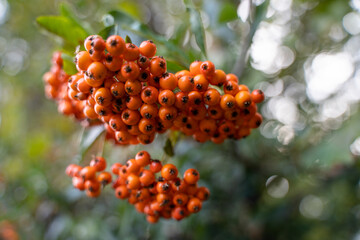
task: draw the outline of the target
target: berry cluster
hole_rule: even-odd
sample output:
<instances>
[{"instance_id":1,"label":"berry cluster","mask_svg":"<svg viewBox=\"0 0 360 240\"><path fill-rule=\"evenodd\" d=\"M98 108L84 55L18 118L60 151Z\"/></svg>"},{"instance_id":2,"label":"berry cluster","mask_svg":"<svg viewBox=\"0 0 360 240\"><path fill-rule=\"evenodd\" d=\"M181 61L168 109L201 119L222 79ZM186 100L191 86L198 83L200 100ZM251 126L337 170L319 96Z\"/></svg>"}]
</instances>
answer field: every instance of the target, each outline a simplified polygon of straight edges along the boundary
<instances>
[{"instance_id":1,"label":"berry cluster","mask_svg":"<svg viewBox=\"0 0 360 240\"><path fill-rule=\"evenodd\" d=\"M127 199L129 203L134 204L135 208L140 212L146 214L148 222L155 223L161 217L168 219L172 218L176 220L180 220L192 214L200 211L202 207L202 202L208 199L210 192L206 187L198 187L197 185L200 175L198 171L194 169L190 169L186 170L182 180L178 176L178 169L172 164L165 164L164 167L159 160L153 160L148 152L141 151L136 154L135 158L127 161L125 165L118 163L112 164L111 171L117 176L112 185L115 192L115 196L120 199ZM112 177L110 173L105 171L106 165L106 160L101 157L95 157L91 161L89 166L82 167L75 164L70 164L66 169L66 174L72 178L73 186L81 191L85 190L88 197L99 197L102 187L112 182Z\"/></svg>"},{"instance_id":2,"label":"berry cluster","mask_svg":"<svg viewBox=\"0 0 360 240\"><path fill-rule=\"evenodd\" d=\"M239 79L233 74L226 74L223 70L217 69L211 61L196 61L190 64L189 70L183 70L175 74L178 80L177 85L180 91L175 94L175 106L178 110L178 114L173 123L173 129L182 131L185 135L192 135L194 139L200 142L204 142L210 140L216 143L221 143L227 138L240 139L249 135L252 128L258 128L262 121L262 116L258 113L256 104L264 101L264 95L262 91L258 89L250 92L248 87L242 84L238 85ZM225 92L221 96L221 92Z\"/></svg>"},{"instance_id":3,"label":"berry cluster","mask_svg":"<svg viewBox=\"0 0 360 240\"><path fill-rule=\"evenodd\" d=\"M198 187L197 185L200 175L198 171L194 169L190 169L186 170L182 180L178 176L178 170L174 164L167 164L163 165L159 160L152 160L148 152L141 151L136 154L135 158L127 161L125 165L116 162L112 167L112 172L118 176L113 186L115 189L115 196L120 199L128 199L129 203L134 204L136 209L140 212L146 214L148 222L153 223L157 222L160 217L167 219L172 218L179 221L193 213L197 213L201 210L203 201L208 199L210 192L206 187ZM158 172L160 176L156 178Z\"/></svg>"},{"instance_id":4,"label":"berry cluster","mask_svg":"<svg viewBox=\"0 0 360 240\"><path fill-rule=\"evenodd\" d=\"M68 76L63 69L63 60L60 52L54 52L52 59L52 66L49 72L47 72L43 75L43 79L45 86L45 94L49 99L53 99L57 101L58 105L58 111L65 115L73 115L76 119L81 120L85 119L85 115L83 114L84 104L83 102L76 101L68 97L68 89L67 82L69 78L69 74Z\"/></svg>"},{"instance_id":5,"label":"berry cluster","mask_svg":"<svg viewBox=\"0 0 360 240\"><path fill-rule=\"evenodd\" d=\"M176 79L174 75L166 72L166 60L156 55L156 45L151 41L143 41L139 47L131 43L127 43L119 36L115 35L108 37L105 42L100 36L92 35L87 38L84 43L86 51L79 52L74 59L79 73L69 78L68 96L72 99L85 102L84 113L88 119L99 119L105 124L107 132L107 139L115 139L117 143L122 145L143 143L148 144L154 140L156 132L163 132L168 129L170 119L166 118L172 110L158 105L158 99L160 84L171 93L176 86ZM166 98L167 91L160 93Z\"/></svg>"},{"instance_id":6,"label":"berry cluster","mask_svg":"<svg viewBox=\"0 0 360 240\"><path fill-rule=\"evenodd\" d=\"M123 145L134 144L150 144L154 139L156 133L164 133L167 129L178 130L187 135L191 135L199 142L210 140L216 143L221 143L227 138L239 139L248 136L252 128L256 128L262 123L262 117L257 111L257 103L264 101L264 95L260 89L250 92L247 86L238 84L238 78L233 74L227 74L223 71L215 68L214 64L209 61L196 61L191 64L189 70L180 71L175 74L167 72L165 58L156 55L156 45L150 40L142 42L139 47L131 43L126 43L120 36L114 35L109 37L105 40L96 35L91 35L85 40L84 44L86 51L81 51L76 54L75 61L78 73L69 77L63 74L60 63L54 67L61 74L61 80L56 81L56 85L50 85L46 87L50 91L49 95L54 98L59 98L59 110L67 115L75 112L78 119L87 119L90 123L103 122L107 131L107 139L114 139L115 143ZM45 74L44 78L47 83L53 82L50 76L58 76L53 71ZM62 86L58 97L56 91L56 86ZM61 59L57 54L56 61L61 63ZM67 87L64 82L68 78Z\"/></svg>"},{"instance_id":7,"label":"berry cluster","mask_svg":"<svg viewBox=\"0 0 360 240\"><path fill-rule=\"evenodd\" d=\"M90 166L81 167L81 166L75 164L71 164L67 167L65 172L68 176L72 177L72 182L74 187L82 191L85 190L88 197L98 197L101 192L101 186L103 187L108 184L112 182L112 177L110 173L105 171L106 165L106 160L102 157L94 157L90 162ZM99 173L97 176L97 171Z\"/></svg>"}]
</instances>

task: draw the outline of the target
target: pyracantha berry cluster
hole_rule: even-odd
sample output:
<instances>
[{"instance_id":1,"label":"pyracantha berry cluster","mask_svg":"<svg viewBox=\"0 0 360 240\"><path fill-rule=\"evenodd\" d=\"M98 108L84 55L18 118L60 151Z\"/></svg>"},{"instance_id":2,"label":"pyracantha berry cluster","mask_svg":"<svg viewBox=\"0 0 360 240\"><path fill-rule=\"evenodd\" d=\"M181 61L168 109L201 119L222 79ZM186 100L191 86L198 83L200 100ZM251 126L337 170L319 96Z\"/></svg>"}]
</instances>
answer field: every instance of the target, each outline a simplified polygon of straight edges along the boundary
<instances>
[{"instance_id":1,"label":"pyracantha berry cluster","mask_svg":"<svg viewBox=\"0 0 360 240\"><path fill-rule=\"evenodd\" d=\"M112 173L116 175L115 179L112 184L116 197L120 199L127 199L129 203L133 204L138 211L145 214L148 222L152 223L156 223L160 218L180 220L192 214L200 211L202 207L202 202L208 199L210 192L206 187L198 187L197 183L200 178L199 172L195 169L187 169L184 174L182 179L178 177L178 170L176 166L172 164L163 164L158 160L151 159L149 152L141 151L136 154L135 159L130 159L123 165L119 163L113 164L111 168ZM72 177L74 187L80 190L85 190L88 197L98 197L101 192L101 188L113 181L110 173L105 171L106 165L105 159L101 157L96 157L90 162L90 166L83 167L73 164L69 165L66 170L67 175ZM100 174L96 175L97 171Z\"/></svg>"},{"instance_id":2,"label":"pyracantha berry cluster","mask_svg":"<svg viewBox=\"0 0 360 240\"><path fill-rule=\"evenodd\" d=\"M75 61L78 72L71 76L66 76L58 63L62 59L56 54L55 67L60 74L51 72L45 74L46 92L49 97L59 100L59 111L68 115L72 113L79 119L88 119L90 123L94 124L101 121L107 131L107 139L113 139L115 143L123 145L134 144L150 144L154 139L156 133L163 133L169 129L178 130L187 135L191 135L199 142L210 140L216 143L221 143L228 138L238 139L248 136L253 128L257 128L262 123L262 117L257 111L257 103L264 101L264 93L260 90L249 91L248 87L242 84L238 85L239 79L233 74L227 74L223 71L215 68L214 64L209 61L196 61L191 64L189 70L184 70L174 74L167 71L165 58L156 55L156 45L150 40L142 42L139 47L132 43L126 43L120 36L114 35L109 37L105 40L95 34L87 38L84 43L86 51L81 51L76 54ZM61 81L57 80L55 85L51 84L53 75L61 75Z\"/></svg>"}]
</instances>

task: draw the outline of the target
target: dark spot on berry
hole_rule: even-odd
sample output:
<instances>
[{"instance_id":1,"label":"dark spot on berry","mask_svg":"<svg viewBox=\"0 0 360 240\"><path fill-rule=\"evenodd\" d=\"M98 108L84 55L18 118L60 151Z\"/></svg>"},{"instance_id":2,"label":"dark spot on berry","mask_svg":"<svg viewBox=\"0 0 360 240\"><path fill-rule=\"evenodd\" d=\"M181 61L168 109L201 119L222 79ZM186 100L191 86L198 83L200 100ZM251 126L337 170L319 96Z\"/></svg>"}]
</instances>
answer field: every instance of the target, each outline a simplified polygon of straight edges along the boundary
<instances>
[{"instance_id":1,"label":"dark spot on berry","mask_svg":"<svg viewBox=\"0 0 360 240\"><path fill-rule=\"evenodd\" d=\"M130 116L129 113L125 112L122 116L123 118L127 120Z\"/></svg>"},{"instance_id":2,"label":"dark spot on berry","mask_svg":"<svg viewBox=\"0 0 360 240\"><path fill-rule=\"evenodd\" d=\"M195 116L199 114L199 111L197 109L193 109L192 111L191 109L191 113Z\"/></svg>"},{"instance_id":3,"label":"dark spot on berry","mask_svg":"<svg viewBox=\"0 0 360 240\"><path fill-rule=\"evenodd\" d=\"M133 70L132 69L130 66L126 66L125 68L125 72L128 73L129 73Z\"/></svg>"},{"instance_id":4,"label":"dark spot on berry","mask_svg":"<svg viewBox=\"0 0 360 240\"><path fill-rule=\"evenodd\" d=\"M99 104L103 104L104 100L105 100L104 97L100 96L97 98L97 99L99 103Z\"/></svg>"},{"instance_id":5,"label":"dark spot on berry","mask_svg":"<svg viewBox=\"0 0 360 240\"><path fill-rule=\"evenodd\" d=\"M251 105L251 101L246 101L243 103L245 107L247 107Z\"/></svg>"},{"instance_id":6,"label":"dark spot on berry","mask_svg":"<svg viewBox=\"0 0 360 240\"><path fill-rule=\"evenodd\" d=\"M166 120L171 120L173 118L172 114L169 113L165 116Z\"/></svg>"},{"instance_id":7,"label":"dark spot on berry","mask_svg":"<svg viewBox=\"0 0 360 240\"><path fill-rule=\"evenodd\" d=\"M144 94L145 94L146 97L150 97L151 95L151 91L150 90L146 90Z\"/></svg>"},{"instance_id":8,"label":"dark spot on berry","mask_svg":"<svg viewBox=\"0 0 360 240\"><path fill-rule=\"evenodd\" d=\"M227 102L226 105L228 108L232 108L234 105L234 103L232 102Z\"/></svg>"},{"instance_id":9,"label":"dark spot on berry","mask_svg":"<svg viewBox=\"0 0 360 240\"><path fill-rule=\"evenodd\" d=\"M110 46L115 47L117 44L118 43L116 39L114 39L110 41Z\"/></svg>"},{"instance_id":10,"label":"dark spot on berry","mask_svg":"<svg viewBox=\"0 0 360 240\"><path fill-rule=\"evenodd\" d=\"M145 131L146 129L146 131L150 131L154 128L153 127L152 125L146 125Z\"/></svg>"},{"instance_id":11,"label":"dark spot on berry","mask_svg":"<svg viewBox=\"0 0 360 240\"><path fill-rule=\"evenodd\" d=\"M197 105L201 104L201 100L202 99L198 98L194 100L194 103Z\"/></svg>"},{"instance_id":12,"label":"dark spot on berry","mask_svg":"<svg viewBox=\"0 0 360 240\"><path fill-rule=\"evenodd\" d=\"M141 78L145 80L148 78L148 74L145 72L144 72L141 74Z\"/></svg>"},{"instance_id":13,"label":"dark spot on berry","mask_svg":"<svg viewBox=\"0 0 360 240\"><path fill-rule=\"evenodd\" d=\"M152 115L149 113L145 113L144 116L145 118L150 119L151 119Z\"/></svg>"},{"instance_id":14,"label":"dark spot on berry","mask_svg":"<svg viewBox=\"0 0 360 240\"><path fill-rule=\"evenodd\" d=\"M143 56L142 56L139 58L139 62L144 63L146 62L147 58Z\"/></svg>"},{"instance_id":15,"label":"dark spot on berry","mask_svg":"<svg viewBox=\"0 0 360 240\"><path fill-rule=\"evenodd\" d=\"M155 83L159 83L160 82L160 78L158 77L153 77L153 79Z\"/></svg>"},{"instance_id":16,"label":"dark spot on berry","mask_svg":"<svg viewBox=\"0 0 360 240\"><path fill-rule=\"evenodd\" d=\"M211 110L210 111L211 115L216 115L218 113L217 110L213 110L215 109Z\"/></svg>"},{"instance_id":17,"label":"dark spot on berry","mask_svg":"<svg viewBox=\"0 0 360 240\"><path fill-rule=\"evenodd\" d=\"M111 55L107 55L106 60L109 64L110 63L113 61L113 57Z\"/></svg>"}]
</instances>

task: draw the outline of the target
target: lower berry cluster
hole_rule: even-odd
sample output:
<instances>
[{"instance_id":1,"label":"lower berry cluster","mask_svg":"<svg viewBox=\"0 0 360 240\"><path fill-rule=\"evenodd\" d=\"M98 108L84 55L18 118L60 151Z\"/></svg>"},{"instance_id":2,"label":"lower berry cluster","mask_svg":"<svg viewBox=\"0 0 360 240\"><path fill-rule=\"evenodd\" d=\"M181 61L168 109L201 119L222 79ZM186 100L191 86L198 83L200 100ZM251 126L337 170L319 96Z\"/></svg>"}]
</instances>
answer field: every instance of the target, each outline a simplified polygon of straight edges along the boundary
<instances>
[{"instance_id":1,"label":"lower berry cluster","mask_svg":"<svg viewBox=\"0 0 360 240\"><path fill-rule=\"evenodd\" d=\"M151 159L149 152L141 151L136 154L135 159L129 159L124 165L117 163L112 165L111 170L115 177L113 181L110 172L104 171L106 167L106 160L101 157L95 157L91 161L89 166L83 167L78 165L72 164L67 167L66 172L73 180L73 186L80 190L85 190L88 197L99 197L102 187L112 182L112 187L115 192L115 196L120 199L127 199L129 203L133 204L138 211L145 214L148 222L152 223L156 223L160 218L180 220L192 214L200 211L202 207L202 202L208 199L210 192L206 187L198 187L197 183L200 178L199 172L195 169L187 169L183 175L183 179L178 177L178 170L176 166L172 164L163 164L158 160Z\"/></svg>"}]
</instances>

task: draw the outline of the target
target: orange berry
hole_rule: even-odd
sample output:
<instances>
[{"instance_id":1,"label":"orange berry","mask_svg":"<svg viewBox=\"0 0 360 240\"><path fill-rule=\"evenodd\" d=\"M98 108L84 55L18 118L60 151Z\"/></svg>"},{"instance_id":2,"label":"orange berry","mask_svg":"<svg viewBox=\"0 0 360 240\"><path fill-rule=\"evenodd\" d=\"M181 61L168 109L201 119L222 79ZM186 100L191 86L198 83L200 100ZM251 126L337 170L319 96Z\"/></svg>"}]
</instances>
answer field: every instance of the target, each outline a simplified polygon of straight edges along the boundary
<instances>
[{"instance_id":1,"label":"orange berry","mask_svg":"<svg viewBox=\"0 0 360 240\"><path fill-rule=\"evenodd\" d=\"M150 70L151 74L155 76L159 76L159 77L166 72L166 62L164 58L160 57L156 57L152 59L150 63Z\"/></svg>"},{"instance_id":2,"label":"orange berry","mask_svg":"<svg viewBox=\"0 0 360 240\"><path fill-rule=\"evenodd\" d=\"M142 167L144 167L150 164L150 160L151 160L150 154L146 151L143 150L143 151L138 152L135 157L136 162Z\"/></svg>"},{"instance_id":3,"label":"orange berry","mask_svg":"<svg viewBox=\"0 0 360 240\"><path fill-rule=\"evenodd\" d=\"M139 49L140 53L145 56L149 58L151 58L155 56L156 52L156 45L150 40L146 40L148 41L144 41L140 44Z\"/></svg>"},{"instance_id":4,"label":"orange berry","mask_svg":"<svg viewBox=\"0 0 360 240\"><path fill-rule=\"evenodd\" d=\"M258 128L261 124L263 119L262 118L261 114L257 113L250 119L249 123L249 127L252 128Z\"/></svg>"},{"instance_id":5,"label":"orange berry","mask_svg":"<svg viewBox=\"0 0 360 240\"><path fill-rule=\"evenodd\" d=\"M190 76L182 76L178 81L178 86L181 91L186 93L189 92L193 90L195 85L194 80L194 78Z\"/></svg>"},{"instance_id":6,"label":"orange berry","mask_svg":"<svg viewBox=\"0 0 360 240\"><path fill-rule=\"evenodd\" d=\"M197 192L196 195L197 198L202 201L206 201L209 197L210 196L210 192L208 188L204 187L199 187Z\"/></svg>"},{"instance_id":7,"label":"orange berry","mask_svg":"<svg viewBox=\"0 0 360 240\"><path fill-rule=\"evenodd\" d=\"M251 95L249 92L245 91L241 91L237 93L235 97L236 103L239 108L244 109L250 106L252 102Z\"/></svg>"},{"instance_id":8,"label":"orange berry","mask_svg":"<svg viewBox=\"0 0 360 240\"><path fill-rule=\"evenodd\" d=\"M124 96L125 94L125 87L124 83L120 82L116 82L111 85L110 89L112 96L114 96L116 98L120 98Z\"/></svg>"},{"instance_id":9,"label":"orange berry","mask_svg":"<svg viewBox=\"0 0 360 240\"><path fill-rule=\"evenodd\" d=\"M135 110L139 109L142 105L143 103L139 95L131 95L133 96L128 96L126 99L126 104L127 108L132 109L130 110Z\"/></svg>"},{"instance_id":10,"label":"orange berry","mask_svg":"<svg viewBox=\"0 0 360 240\"><path fill-rule=\"evenodd\" d=\"M235 97L229 94L223 94L225 95L221 96L220 105L221 108L226 111L226 110L230 110L234 108L235 108L236 104Z\"/></svg>"},{"instance_id":11,"label":"orange berry","mask_svg":"<svg viewBox=\"0 0 360 240\"><path fill-rule=\"evenodd\" d=\"M204 93L203 98L204 103L210 106L213 106L219 104L220 100L221 97L219 92L215 89L211 88Z\"/></svg>"},{"instance_id":12,"label":"orange berry","mask_svg":"<svg viewBox=\"0 0 360 240\"><path fill-rule=\"evenodd\" d=\"M138 126L141 133L148 135L153 134L156 130L156 122L154 120L150 120L145 118L142 118L139 122Z\"/></svg>"},{"instance_id":13,"label":"orange berry","mask_svg":"<svg viewBox=\"0 0 360 240\"><path fill-rule=\"evenodd\" d=\"M107 55L106 53L104 64L108 70L115 72L116 71L120 70L123 62L123 59L119 56L115 56L115 57L108 53Z\"/></svg>"},{"instance_id":14,"label":"orange berry","mask_svg":"<svg viewBox=\"0 0 360 240\"><path fill-rule=\"evenodd\" d=\"M110 90L107 88L100 88L95 92L95 96L94 97L97 104L104 106L109 106L112 102L112 96Z\"/></svg>"},{"instance_id":15,"label":"orange berry","mask_svg":"<svg viewBox=\"0 0 360 240\"><path fill-rule=\"evenodd\" d=\"M119 36L115 35L111 35L113 36L109 36L106 41L106 50L113 56L119 56L124 52L125 48L125 42L123 38Z\"/></svg>"},{"instance_id":16,"label":"orange berry","mask_svg":"<svg viewBox=\"0 0 360 240\"><path fill-rule=\"evenodd\" d=\"M121 75L126 79L133 80L137 79L140 73L140 71L139 67L135 62L131 61L123 64L121 68Z\"/></svg>"},{"instance_id":17,"label":"orange berry","mask_svg":"<svg viewBox=\"0 0 360 240\"><path fill-rule=\"evenodd\" d=\"M223 84L226 80L226 74L223 70L217 69L216 71L215 69L214 75L210 78L209 79L210 84L217 86L222 86Z\"/></svg>"},{"instance_id":18,"label":"orange berry","mask_svg":"<svg viewBox=\"0 0 360 240\"><path fill-rule=\"evenodd\" d=\"M157 102L158 96L158 91L155 87L151 86L146 86L141 92L141 99L145 102L143 103L150 104L155 104Z\"/></svg>"},{"instance_id":19,"label":"orange berry","mask_svg":"<svg viewBox=\"0 0 360 240\"><path fill-rule=\"evenodd\" d=\"M96 170L95 168L90 166L87 166L83 168L82 169L79 173L79 175L84 181L92 179L94 179L96 175Z\"/></svg>"},{"instance_id":20,"label":"orange berry","mask_svg":"<svg viewBox=\"0 0 360 240\"><path fill-rule=\"evenodd\" d=\"M167 107L161 106L159 109L158 115L161 120L166 121L172 121L176 118L177 114L177 109L173 106Z\"/></svg>"},{"instance_id":21,"label":"orange berry","mask_svg":"<svg viewBox=\"0 0 360 240\"><path fill-rule=\"evenodd\" d=\"M201 202L198 198L194 197L190 199L187 204L187 210L191 213L196 213L200 211L202 207L202 203Z\"/></svg>"},{"instance_id":22,"label":"orange berry","mask_svg":"<svg viewBox=\"0 0 360 240\"><path fill-rule=\"evenodd\" d=\"M263 91L260 90L260 89L256 89L252 91L251 96L253 102L255 103L259 103L263 102L265 97Z\"/></svg>"},{"instance_id":23,"label":"orange berry","mask_svg":"<svg viewBox=\"0 0 360 240\"><path fill-rule=\"evenodd\" d=\"M134 44L130 43L126 43L125 46L124 53L123 51L123 56L124 60L129 61L134 61L138 59L140 54L139 48Z\"/></svg>"},{"instance_id":24,"label":"orange berry","mask_svg":"<svg viewBox=\"0 0 360 240\"><path fill-rule=\"evenodd\" d=\"M138 123L141 117L140 116L139 112L136 110L127 109L122 112L121 117L123 122L128 125L134 125Z\"/></svg>"},{"instance_id":25,"label":"orange berry","mask_svg":"<svg viewBox=\"0 0 360 240\"><path fill-rule=\"evenodd\" d=\"M167 164L163 166L161 170L161 175L164 179L168 180L172 180L176 178L178 174L178 171L175 165L171 164Z\"/></svg>"},{"instance_id":26,"label":"orange berry","mask_svg":"<svg viewBox=\"0 0 360 240\"><path fill-rule=\"evenodd\" d=\"M117 187L115 190L115 195L116 197L121 199L125 199L129 197L130 193L126 186L122 186L124 185Z\"/></svg>"},{"instance_id":27,"label":"orange berry","mask_svg":"<svg viewBox=\"0 0 360 240\"><path fill-rule=\"evenodd\" d=\"M97 172L99 172L105 170L106 166L106 162L105 158L98 156L91 160L90 165L90 166L94 167Z\"/></svg>"},{"instance_id":28,"label":"orange berry","mask_svg":"<svg viewBox=\"0 0 360 240\"><path fill-rule=\"evenodd\" d=\"M202 63L203 62L197 60L193 62L190 65L189 69L190 73L194 76L200 74L201 74L200 67L200 66Z\"/></svg>"},{"instance_id":29,"label":"orange berry","mask_svg":"<svg viewBox=\"0 0 360 240\"><path fill-rule=\"evenodd\" d=\"M170 73L164 73L160 79L160 86L162 89L166 89L173 90L177 87L178 83L178 79L176 78L174 74Z\"/></svg>"},{"instance_id":30,"label":"orange berry","mask_svg":"<svg viewBox=\"0 0 360 240\"><path fill-rule=\"evenodd\" d=\"M124 88L125 86L125 92L129 95L136 95L140 94L140 93L142 89L142 85L140 81L136 80L135 81L127 80L125 83Z\"/></svg>"},{"instance_id":31,"label":"orange berry","mask_svg":"<svg viewBox=\"0 0 360 240\"><path fill-rule=\"evenodd\" d=\"M174 105L176 98L174 93L170 90L161 90L158 96L158 102L163 106L169 107L170 106Z\"/></svg>"},{"instance_id":32,"label":"orange berry","mask_svg":"<svg viewBox=\"0 0 360 240\"><path fill-rule=\"evenodd\" d=\"M202 92L206 91L209 85L209 83L207 79L206 79L204 75L200 74L199 74L194 77L195 90L196 89L198 91Z\"/></svg>"},{"instance_id":33,"label":"orange berry","mask_svg":"<svg viewBox=\"0 0 360 240\"><path fill-rule=\"evenodd\" d=\"M155 176L153 172L149 170L144 169L144 170L141 171L139 175L139 179L141 183L141 185L145 187L150 185L155 182Z\"/></svg>"},{"instance_id":34,"label":"orange berry","mask_svg":"<svg viewBox=\"0 0 360 240\"><path fill-rule=\"evenodd\" d=\"M85 79L89 85L93 87L97 87L101 86L103 82L107 71L105 66L102 63L98 62L92 62L87 69L85 76Z\"/></svg>"},{"instance_id":35,"label":"orange berry","mask_svg":"<svg viewBox=\"0 0 360 240\"><path fill-rule=\"evenodd\" d=\"M190 185L192 185L196 183L198 183L196 182L200 179L200 175L199 172L195 169L190 168L192 169L187 169L185 172L183 177L185 182Z\"/></svg>"},{"instance_id":36,"label":"orange berry","mask_svg":"<svg viewBox=\"0 0 360 240\"><path fill-rule=\"evenodd\" d=\"M155 119L155 116L156 118L158 112L158 108L156 104L143 104L140 109L140 113L143 118L150 119Z\"/></svg>"},{"instance_id":37,"label":"orange berry","mask_svg":"<svg viewBox=\"0 0 360 240\"><path fill-rule=\"evenodd\" d=\"M140 56L137 60L137 63L141 69L145 69L149 67L150 65L150 59L148 57L144 56Z\"/></svg>"},{"instance_id":38,"label":"orange berry","mask_svg":"<svg viewBox=\"0 0 360 240\"><path fill-rule=\"evenodd\" d=\"M184 76L189 76L193 77L193 73L192 75L188 70L183 70L178 72L175 74L175 76L178 80L179 79Z\"/></svg>"},{"instance_id":39,"label":"orange berry","mask_svg":"<svg viewBox=\"0 0 360 240\"><path fill-rule=\"evenodd\" d=\"M226 83L225 81L224 88L224 92L225 94L229 94L234 96L239 92L239 88L237 82L233 81L227 81Z\"/></svg>"},{"instance_id":40,"label":"orange berry","mask_svg":"<svg viewBox=\"0 0 360 240\"><path fill-rule=\"evenodd\" d=\"M91 63L93 62L92 58L91 58L89 53L86 51L80 51L80 52L76 54L75 61L76 65L79 70L86 71Z\"/></svg>"},{"instance_id":41,"label":"orange berry","mask_svg":"<svg viewBox=\"0 0 360 240\"><path fill-rule=\"evenodd\" d=\"M134 190L135 189L139 189L141 187L141 183L139 177L136 175L132 173L130 173L127 178L126 180L126 184L127 188Z\"/></svg>"},{"instance_id":42,"label":"orange berry","mask_svg":"<svg viewBox=\"0 0 360 240\"><path fill-rule=\"evenodd\" d=\"M238 84L239 80L237 76L235 74L229 73L230 74L226 74L226 80L227 82L232 81Z\"/></svg>"},{"instance_id":43,"label":"orange berry","mask_svg":"<svg viewBox=\"0 0 360 240\"><path fill-rule=\"evenodd\" d=\"M131 135L126 131L118 131L115 133L115 137L117 141L121 144L128 144L129 139L130 141Z\"/></svg>"},{"instance_id":44,"label":"orange berry","mask_svg":"<svg viewBox=\"0 0 360 240\"><path fill-rule=\"evenodd\" d=\"M215 68L214 64L210 61L204 61L200 66L200 72L207 77L212 77L215 73Z\"/></svg>"},{"instance_id":45,"label":"orange berry","mask_svg":"<svg viewBox=\"0 0 360 240\"><path fill-rule=\"evenodd\" d=\"M98 182L102 184L104 186L112 182L112 177L110 173L108 172L101 172L98 176L97 178Z\"/></svg>"}]
</instances>

